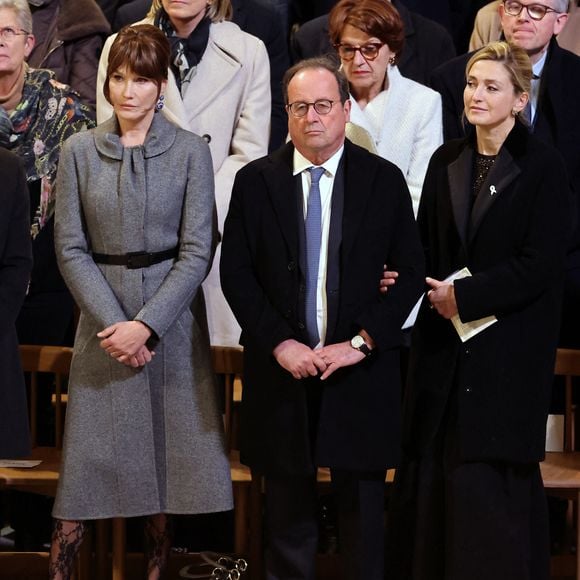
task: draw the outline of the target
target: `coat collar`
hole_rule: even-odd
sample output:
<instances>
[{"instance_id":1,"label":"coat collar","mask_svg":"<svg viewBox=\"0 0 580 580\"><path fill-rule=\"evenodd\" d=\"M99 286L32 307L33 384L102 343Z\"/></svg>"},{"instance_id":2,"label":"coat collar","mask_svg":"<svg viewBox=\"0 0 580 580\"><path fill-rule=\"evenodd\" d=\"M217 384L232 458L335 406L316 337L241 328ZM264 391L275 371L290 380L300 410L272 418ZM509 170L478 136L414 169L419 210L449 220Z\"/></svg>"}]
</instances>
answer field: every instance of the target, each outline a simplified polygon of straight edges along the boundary
<instances>
[{"instance_id":1,"label":"coat collar","mask_svg":"<svg viewBox=\"0 0 580 580\"><path fill-rule=\"evenodd\" d=\"M143 146L143 154L144 158L149 158L157 156L165 152L171 147L175 140L177 132L177 127L166 119L162 113L156 113ZM116 116L114 114L110 119L99 125L94 130L95 146L100 153L110 158L120 160L123 158L123 152L124 148L120 141L119 128Z\"/></svg>"},{"instance_id":2,"label":"coat collar","mask_svg":"<svg viewBox=\"0 0 580 580\"><path fill-rule=\"evenodd\" d=\"M466 247L472 242L485 216L491 207L513 181L521 172L521 164L526 153L529 137L529 132L525 126L517 121L515 125L501 148L497 158L484 183L472 209L470 204L473 179L473 167L476 144L474 131L466 138L457 158L447 168L450 195L456 227L463 243Z\"/></svg>"},{"instance_id":3,"label":"coat collar","mask_svg":"<svg viewBox=\"0 0 580 580\"><path fill-rule=\"evenodd\" d=\"M347 259L363 220L366 209L367 201L372 192L372 182L375 173L368 160L372 158L367 151L345 140L344 159L344 176L345 180L344 195L344 208L342 228L343 254L343 259ZM296 208L296 182L293 174L293 155L294 147L291 142L269 156L270 163L266 165L263 174L269 186L269 194L284 237L289 248L293 251L298 248L298 234L299 218Z\"/></svg>"}]
</instances>

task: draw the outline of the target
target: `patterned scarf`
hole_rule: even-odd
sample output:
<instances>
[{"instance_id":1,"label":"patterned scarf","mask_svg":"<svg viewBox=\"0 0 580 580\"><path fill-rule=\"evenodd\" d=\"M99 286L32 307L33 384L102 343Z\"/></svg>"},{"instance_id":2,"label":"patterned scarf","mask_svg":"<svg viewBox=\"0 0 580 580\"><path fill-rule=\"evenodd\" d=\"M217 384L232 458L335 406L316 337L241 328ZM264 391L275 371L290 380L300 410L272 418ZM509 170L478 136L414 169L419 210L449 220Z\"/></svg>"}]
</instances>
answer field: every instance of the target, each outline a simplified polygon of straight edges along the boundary
<instances>
[{"instance_id":1,"label":"patterned scarf","mask_svg":"<svg viewBox=\"0 0 580 580\"><path fill-rule=\"evenodd\" d=\"M182 85L189 73L191 68L195 68L200 61L206 49L209 38L209 33L211 21L206 16L202 19L186 40L178 37L165 11L162 8L155 19L155 25L159 27L165 34L171 46L171 68L173 72L180 91Z\"/></svg>"},{"instance_id":2,"label":"patterned scarf","mask_svg":"<svg viewBox=\"0 0 580 580\"><path fill-rule=\"evenodd\" d=\"M13 112L9 115L0 106L0 146L10 150L19 156L24 164L28 182L41 181L40 204L33 218L30 235L34 238L54 213L54 182L61 145L71 134L94 126L91 109L80 101L79 97L68 86L57 82L52 71L40 69L31 69L27 67L24 72L25 76L22 97Z\"/></svg>"}]
</instances>

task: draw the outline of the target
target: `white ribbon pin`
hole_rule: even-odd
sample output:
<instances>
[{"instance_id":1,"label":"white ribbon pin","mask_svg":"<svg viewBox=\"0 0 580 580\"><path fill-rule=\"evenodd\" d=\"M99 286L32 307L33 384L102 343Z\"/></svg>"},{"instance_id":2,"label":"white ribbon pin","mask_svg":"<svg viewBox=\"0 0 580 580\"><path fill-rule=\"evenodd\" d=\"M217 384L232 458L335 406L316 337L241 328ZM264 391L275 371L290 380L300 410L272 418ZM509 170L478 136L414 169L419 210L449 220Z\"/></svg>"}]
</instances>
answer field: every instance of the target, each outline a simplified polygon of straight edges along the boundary
<instances>
[{"instance_id":1,"label":"white ribbon pin","mask_svg":"<svg viewBox=\"0 0 580 580\"><path fill-rule=\"evenodd\" d=\"M490 193L491 197L492 196L497 193L496 187L493 185L491 185L489 189Z\"/></svg>"}]
</instances>

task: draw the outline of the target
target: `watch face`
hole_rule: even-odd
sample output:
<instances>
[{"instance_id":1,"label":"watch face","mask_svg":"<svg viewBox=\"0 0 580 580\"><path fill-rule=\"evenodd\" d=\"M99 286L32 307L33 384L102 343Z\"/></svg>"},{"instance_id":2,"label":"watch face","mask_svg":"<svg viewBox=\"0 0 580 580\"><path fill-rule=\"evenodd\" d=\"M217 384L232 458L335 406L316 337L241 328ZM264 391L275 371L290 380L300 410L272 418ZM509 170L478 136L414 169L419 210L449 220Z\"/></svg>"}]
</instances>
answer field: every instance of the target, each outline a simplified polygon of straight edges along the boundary
<instances>
[{"instance_id":1,"label":"watch face","mask_svg":"<svg viewBox=\"0 0 580 580\"><path fill-rule=\"evenodd\" d=\"M356 349L360 349L360 347L364 344L364 340L362 336L358 335L356 335L352 338L351 343L352 347Z\"/></svg>"}]
</instances>

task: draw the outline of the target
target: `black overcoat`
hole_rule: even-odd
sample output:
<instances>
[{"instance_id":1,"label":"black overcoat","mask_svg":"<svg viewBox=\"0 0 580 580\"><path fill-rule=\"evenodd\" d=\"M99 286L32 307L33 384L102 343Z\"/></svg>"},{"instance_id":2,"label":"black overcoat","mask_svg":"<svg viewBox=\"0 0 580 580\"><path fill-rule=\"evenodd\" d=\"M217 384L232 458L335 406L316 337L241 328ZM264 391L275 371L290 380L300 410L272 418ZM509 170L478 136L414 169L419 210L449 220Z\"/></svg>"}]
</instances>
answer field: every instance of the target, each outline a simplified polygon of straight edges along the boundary
<instances>
[{"instance_id":1,"label":"black overcoat","mask_svg":"<svg viewBox=\"0 0 580 580\"><path fill-rule=\"evenodd\" d=\"M456 395L460 446L463 460L500 460L516 462L531 462L543 459L545 443L545 426L549 405L559 324L566 244L571 230L570 195L564 164L558 152L529 134L518 122L510 134L478 195L470 215L468 199L472 190L473 140L458 140L444 144L432 157L424 186L418 219L426 256L426 274L441 280L466 265L474 276L455 281L455 293L460 317L465 322L495 314L499 321L465 343L461 342L451 323L423 304L413 333L409 381L405 402L404 447L409 456L420 456L428 447L442 422L452 394Z\"/></svg>"},{"instance_id":2,"label":"black overcoat","mask_svg":"<svg viewBox=\"0 0 580 580\"><path fill-rule=\"evenodd\" d=\"M280 342L290 338L308 342L298 305L301 281L299 261L299 229L304 223L297 206L297 179L292 174L293 145L289 144L268 157L250 163L237 173L222 243L221 273L224 292L242 328L241 343L244 347L244 390L242 404L242 461L268 475L300 475L311 472L313 464L353 470L374 470L391 466L398 460L400 445L400 410L399 347L401 340L401 326L418 295L423 281L423 257L406 184L401 172L392 164L346 141L344 156L344 205L342 225L342 242L339 248L340 286L336 319L328 322L327 344L350 340L362 327L372 336L378 347L372 356L358 364L338 371L323 384L317 438L312 456L309 435L307 409L307 391L319 379L296 380L276 362L271 353ZM385 262L400 272L396 286L385 295L379 293L378 284Z\"/></svg>"},{"instance_id":3,"label":"black overcoat","mask_svg":"<svg viewBox=\"0 0 580 580\"><path fill-rule=\"evenodd\" d=\"M27 404L23 373L21 368L15 322L26 293L32 265L32 255L30 234L29 197L24 169L16 156L0 148L0 252L0 458L12 458L26 456L30 451L30 447Z\"/></svg>"}]
</instances>

